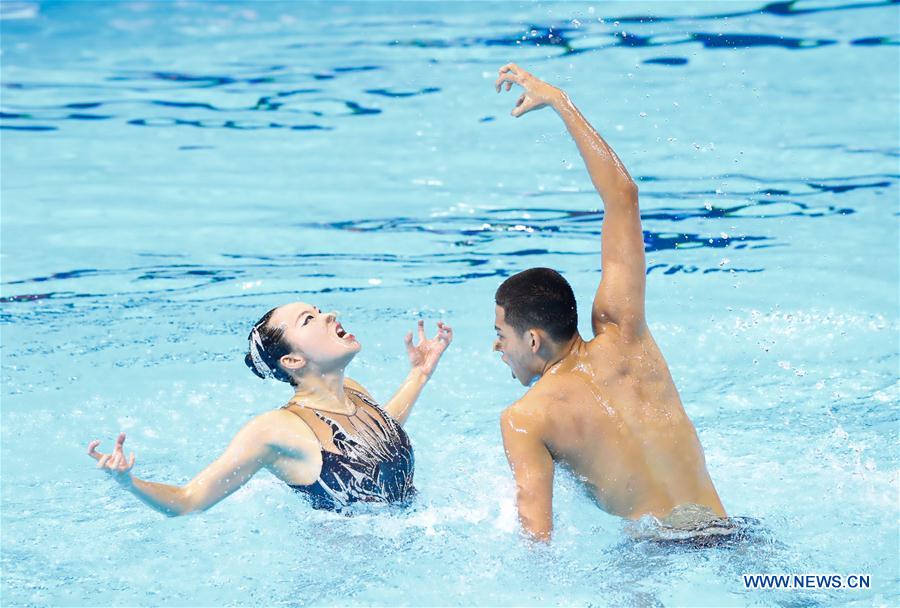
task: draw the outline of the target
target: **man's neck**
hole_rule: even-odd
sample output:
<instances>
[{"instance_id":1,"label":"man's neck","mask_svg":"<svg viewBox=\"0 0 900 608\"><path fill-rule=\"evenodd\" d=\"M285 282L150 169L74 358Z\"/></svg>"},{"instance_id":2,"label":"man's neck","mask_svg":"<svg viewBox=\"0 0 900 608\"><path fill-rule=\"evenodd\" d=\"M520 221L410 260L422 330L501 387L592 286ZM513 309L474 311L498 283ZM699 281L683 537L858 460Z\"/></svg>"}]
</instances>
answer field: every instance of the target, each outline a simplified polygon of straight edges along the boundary
<instances>
[{"instance_id":1,"label":"man's neck","mask_svg":"<svg viewBox=\"0 0 900 608\"><path fill-rule=\"evenodd\" d=\"M572 338L556 351L554 355L545 361L539 374L541 377L556 365L568 357L573 352L579 349L585 343L577 331Z\"/></svg>"}]
</instances>

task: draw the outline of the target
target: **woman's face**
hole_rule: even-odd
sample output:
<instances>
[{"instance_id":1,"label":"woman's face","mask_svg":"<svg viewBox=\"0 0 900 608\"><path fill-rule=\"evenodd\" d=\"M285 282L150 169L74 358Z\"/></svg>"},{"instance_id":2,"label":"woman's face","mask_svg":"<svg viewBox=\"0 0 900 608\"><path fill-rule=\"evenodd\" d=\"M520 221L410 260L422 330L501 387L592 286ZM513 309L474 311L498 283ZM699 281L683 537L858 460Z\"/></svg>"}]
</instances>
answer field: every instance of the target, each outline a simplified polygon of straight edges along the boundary
<instances>
[{"instance_id":1,"label":"woman's face","mask_svg":"<svg viewBox=\"0 0 900 608\"><path fill-rule=\"evenodd\" d=\"M352 334L345 330L337 320L334 312L324 313L313 305L301 302L296 302L278 307L269 320L270 327L283 327L285 341L291 348L292 354L301 357L304 361L303 367L311 367L324 372L345 367L361 349L361 345ZM292 361L287 361L282 357L282 365L290 370Z\"/></svg>"}]
</instances>

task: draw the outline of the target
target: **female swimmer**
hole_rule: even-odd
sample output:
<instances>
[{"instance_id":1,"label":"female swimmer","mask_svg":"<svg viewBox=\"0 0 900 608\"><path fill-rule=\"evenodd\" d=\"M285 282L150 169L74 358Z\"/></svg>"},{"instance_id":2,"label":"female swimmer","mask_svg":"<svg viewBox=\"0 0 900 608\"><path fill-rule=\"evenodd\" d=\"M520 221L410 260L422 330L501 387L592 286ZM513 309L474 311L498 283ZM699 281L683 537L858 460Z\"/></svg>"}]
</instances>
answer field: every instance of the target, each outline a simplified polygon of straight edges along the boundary
<instances>
[{"instance_id":1,"label":"female swimmer","mask_svg":"<svg viewBox=\"0 0 900 608\"><path fill-rule=\"evenodd\" d=\"M166 515L175 516L208 509L244 485L259 470L266 469L300 493L307 495L313 507L341 511L355 502L404 503L414 495L413 478L414 464L412 447L402 425L453 336L452 328L439 321L437 336L426 339L423 320L418 323L419 344L414 345L412 331L404 339L412 368L406 380L382 409L364 387L345 375L345 369L362 347L357 339L340 325L335 313L324 313L312 305L298 302L274 308L260 319L250 332L246 364L260 378L272 377L291 384L295 393L285 406L260 414L248 422L235 436L222 455L187 484L180 487L143 480L131 475L136 456L124 457L125 433L119 434L112 454L98 453L99 439L89 443L88 452L97 461L97 465L143 502Z\"/></svg>"}]
</instances>

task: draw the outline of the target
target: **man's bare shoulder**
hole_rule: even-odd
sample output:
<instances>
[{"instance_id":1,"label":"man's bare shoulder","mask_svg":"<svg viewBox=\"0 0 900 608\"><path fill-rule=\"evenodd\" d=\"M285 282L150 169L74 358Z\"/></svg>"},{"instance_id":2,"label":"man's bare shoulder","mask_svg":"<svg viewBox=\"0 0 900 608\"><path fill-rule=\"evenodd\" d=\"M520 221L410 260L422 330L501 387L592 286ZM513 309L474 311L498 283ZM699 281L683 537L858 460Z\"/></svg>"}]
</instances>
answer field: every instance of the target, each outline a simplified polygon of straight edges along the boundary
<instances>
[{"instance_id":1,"label":"man's bare shoulder","mask_svg":"<svg viewBox=\"0 0 900 608\"><path fill-rule=\"evenodd\" d=\"M543 391L537 391L533 387L526 394L503 410L501 414L501 425L505 428L513 428L517 430L540 434L545 422L546 417L547 401L542 396Z\"/></svg>"},{"instance_id":2,"label":"man's bare shoulder","mask_svg":"<svg viewBox=\"0 0 900 608\"><path fill-rule=\"evenodd\" d=\"M574 394L579 384L584 385L572 374L560 373L552 376L545 375L524 395L505 409L502 414L502 420L515 423L520 427L528 427L536 430L542 427L547 420L548 412L554 405L567 400Z\"/></svg>"}]
</instances>

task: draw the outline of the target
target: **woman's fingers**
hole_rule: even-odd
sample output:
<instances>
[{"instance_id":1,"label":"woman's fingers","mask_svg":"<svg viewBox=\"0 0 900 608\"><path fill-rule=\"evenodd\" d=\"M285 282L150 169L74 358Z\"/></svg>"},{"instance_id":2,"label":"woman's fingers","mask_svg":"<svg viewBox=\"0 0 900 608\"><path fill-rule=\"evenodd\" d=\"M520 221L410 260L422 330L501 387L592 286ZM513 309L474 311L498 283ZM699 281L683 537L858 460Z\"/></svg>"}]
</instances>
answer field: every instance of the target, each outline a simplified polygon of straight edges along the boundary
<instances>
[{"instance_id":1,"label":"woman's fingers","mask_svg":"<svg viewBox=\"0 0 900 608\"><path fill-rule=\"evenodd\" d=\"M110 460L107 464L108 468L115 470L124 459L123 443L125 439L125 433L120 433L116 441L115 447Z\"/></svg>"},{"instance_id":2,"label":"woman's fingers","mask_svg":"<svg viewBox=\"0 0 900 608\"><path fill-rule=\"evenodd\" d=\"M424 327L424 320L419 319L417 326L418 336L420 343L426 339Z\"/></svg>"},{"instance_id":3,"label":"woman's fingers","mask_svg":"<svg viewBox=\"0 0 900 608\"><path fill-rule=\"evenodd\" d=\"M135 460L135 455L133 451L127 460L123 448L125 437L125 433L120 433L117 439L115 448L113 452L109 454L104 454L95 450L100 443L100 440L94 440L89 443L88 448L88 454L97 460L96 467L100 469L106 469L110 471L121 472L129 470L134 466Z\"/></svg>"},{"instance_id":4,"label":"woman's fingers","mask_svg":"<svg viewBox=\"0 0 900 608\"><path fill-rule=\"evenodd\" d=\"M102 459L103 454L95 450L101 442L100 440L94 440L89 443L88 448L88 455L97 460Z\"/></svg>"},{"instance_id":5,"label":"woman's fingers","mask_svg":"<svg viewBox=\"0 0 900 608\"><path fill-rule=\"evenodd\" d=\"M445 346L450 344L452 340L452 328L442 322L438 322L438 334L435 339L444 343Z\"/></svg>"}]
</instances>

